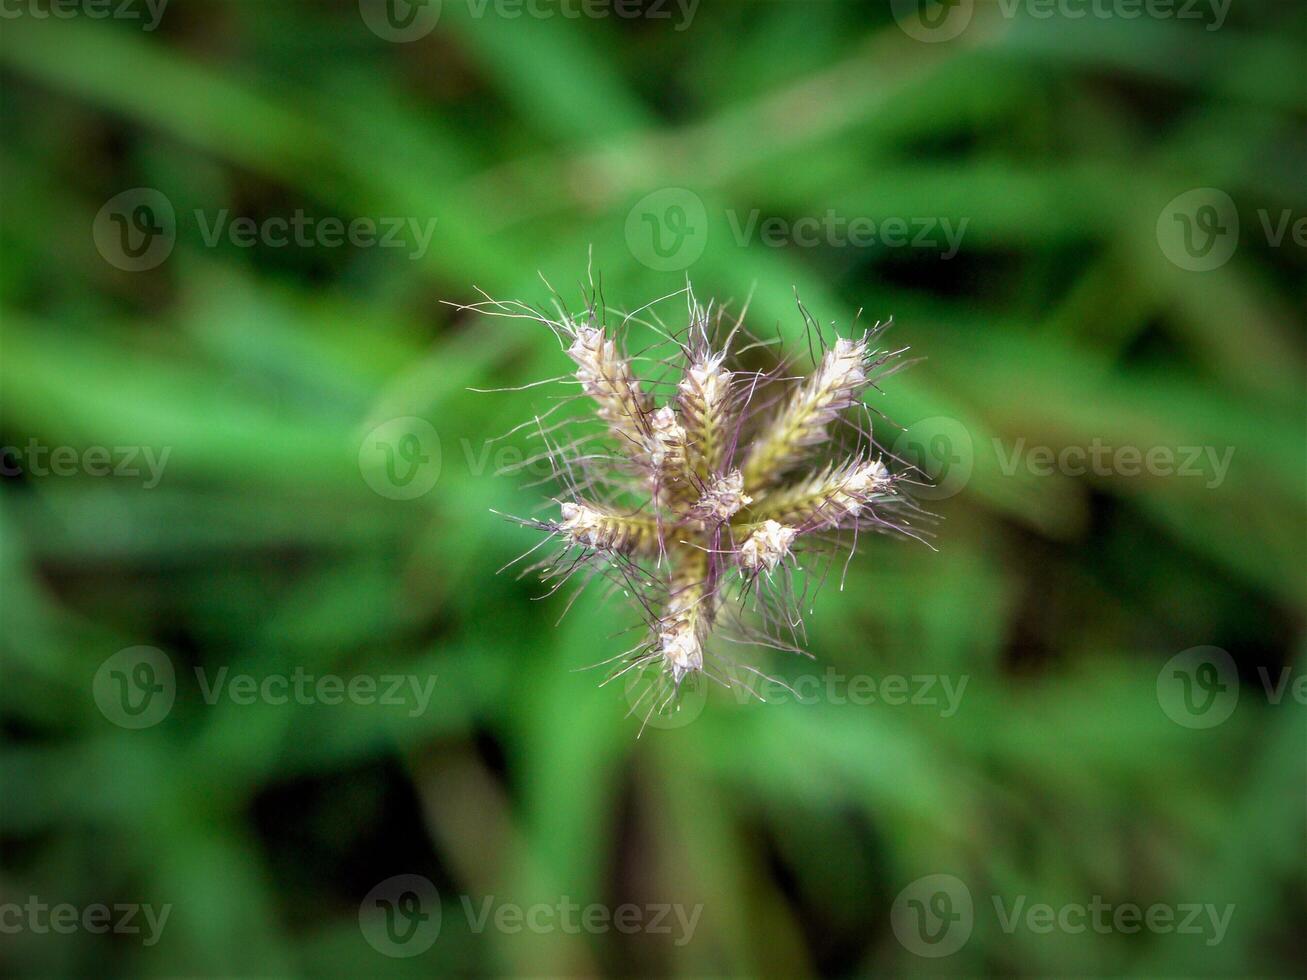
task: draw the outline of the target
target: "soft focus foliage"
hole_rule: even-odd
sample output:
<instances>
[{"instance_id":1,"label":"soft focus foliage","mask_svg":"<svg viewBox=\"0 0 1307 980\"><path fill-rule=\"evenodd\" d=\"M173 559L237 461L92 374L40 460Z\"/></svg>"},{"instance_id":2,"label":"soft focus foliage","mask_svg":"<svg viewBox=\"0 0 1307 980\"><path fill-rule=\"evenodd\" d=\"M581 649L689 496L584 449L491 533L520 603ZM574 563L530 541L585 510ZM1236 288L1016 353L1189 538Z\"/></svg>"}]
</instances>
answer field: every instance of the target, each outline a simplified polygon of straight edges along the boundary
<instances>
[{"instance_id":1,"label":"soft focus foliage","mask_svg":"<svg viewBox=\"0 0 1307 980\"><path fill-rule=\"evenodd\" d=\"M944 44L914 40L881 2L702 3L690 21L508 17L471 0L444 0L433 32L401 45L366 27L357 4L172 0L154 31L116 19L15 17L1 21L0 445L169 451L159 478L104 475L7 462L0 495L0 602L3 614L0 902L172 903L159 943L86 931L5 934L0 961L12 975L230 976L667 975L1281 975L1302 969L1307 740L1300 681L1307 609L1304 319L1307 254L1291 229L1307 212L1307 10L1293 2L1234 0L1217 31L1189 18L1029 16L1026 3L978 3L969 29ZM548 329L460 310L488 294L548 305L548 281L577 301L591 252L607 304L627 310L684 285L749 311L753 334L804 344L795 293L823 324L895 319L886 341L923 359L871 398L890 442L936 475L934 546L870 535L805 617L815 665L775 651L765 668L814 696L744 702L725 692L638 739L627 696L586 668L621 650L630 609L588 594L555 626L566 600L499 569L539 536L490 512L531 515L543 492L499 471L531 456L525 432L489 442L554 404L530 383L568 369ZM473 903L703 903L691 942L657 934L474 931L460 896ZM1177 933L1003 930L1000 903L1234 903L1220 943ZM436 678L426 707L205 699L224 674ZM236 244L214 221L295 216L436 221L428 248ZM404 872L428 877L444 898L439 940L411 959L382 956L359 930L359 904L379 881ZM931 873L957 876L976 900L974 933L952 957L922 959L894 934L891 907L903 888ZM134 273L104 260L91 230L105 202L134 187L160 190L177 210L176 247L160 266ZM96 704L96 675L111 654L146 644L176 667L176 705L157 725L127 729ZM1177 724L1158 693L1171 657L1206 644L1227 650L1238 670L1237 710L1210 729ZM1168 257L1167 203L1193 188L1218 188L1238 206L1240 247L1220 268L1194 272ZM392 418L424 419L439 441L384 443L437 477L425 493L382 492L361 457ZM703 206L696 257L677 268L642 239L642 198ZM849 218L895 219L963 230L956 251L847 241Z\"/></svg>"}]
</instances>

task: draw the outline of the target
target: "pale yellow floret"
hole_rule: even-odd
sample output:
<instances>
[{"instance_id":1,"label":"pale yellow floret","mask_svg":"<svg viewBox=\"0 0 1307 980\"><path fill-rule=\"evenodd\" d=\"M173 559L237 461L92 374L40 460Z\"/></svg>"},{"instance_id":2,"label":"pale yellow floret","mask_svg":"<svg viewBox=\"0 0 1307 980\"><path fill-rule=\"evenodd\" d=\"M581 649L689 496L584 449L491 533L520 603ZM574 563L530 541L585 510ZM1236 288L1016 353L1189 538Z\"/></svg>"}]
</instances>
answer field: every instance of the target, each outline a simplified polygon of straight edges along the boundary
<instances>
[{"instance_id":1,"label":"pale yellow floret","mask_svg":"<svg viewBox=\"0 0 1307 980\"><path fill-rule=\"evenodd\" d=\"M751 491L773 485L808 454L810 447L823 443L829 436L827 427L839 414L855 402L868 382L866 367L868 348L866 341L841 339L824 356L816 372L803 383L771 425L762 433L750 452L743 469L746 487Z\"/></svg>"},{"instance_id":2,"label":"pale yellow floret","mask_svg":"<svg viewBox=\"0 0 1307 980\"><path fill-rule=\"evenodd\" d=\"M753 498L743 492L743 476L739 469L735 469L722 476L714 477L703 494L696 503L691 512L693 518L714 525L727 521L744 507L751 503Z\"/></svg>"},{"instance_id":3,"label":"pale yellow floret","mask_svg":"<svg viewBox=\"0 0 1307 980\"><path fill-rule=\"evenodd\" d=\"M581 502L563 502L561 506L562 521L558 525L559 532L571 543L580 547L610 551L625 554L653 554L657 547L656 525L648 519L615 514Z\"/></svg>"},{"instance_id":4,"label":"pale yellow floret","mask_svg":"<svg viewBox=\"0 0 1307 980\"><path fill-rule=\"evenodd\" d=\"M881 460L865 462L845 471L827 472L774 491L750 512L751 519L758 520L772 519L808 531L836 525L845 520L860 514L872 497L889 491L892 485L890 474Z\"/></svg>"},{"instance_id":5,"label":"pale yellow floret","mask_svg":"<svg viewBox=\"0 0 1307 980\"><path fill-rule=\"evenodd\" d=\"M597 413L621 442L643 447L649 424L647 418L652 409L651 398L640 387L628 361L618 350L615 341L607 337L602 327L575 325L573 341L566 352L577 365L576 376L584 392L596 401Z\"/></svg>"},{"instance_id":6,"label":"pale yellow floret","mask_svg":"<svg viewBox=\"0 0 1307 980\"><path fill-rule=\"evenodd\" d=\"M754 531L740 548L739 559L741 567L752 574L762 570L770 572L789 554L790 547L797 534L795 529L782 525L774 520L766 520Z\"/></svg>"},{"instance_id":7,"label":"pale yellow floret","mask_svg":"<svg viewBox=\"0 0 1307 980\"><path fill-rule=\"evenodd\" d=\"M678 385L677 405L687 434L690 468L701 481L707 481L722 465L730 435L727 426L730 415L728 405L733 374L722 367L723 352L692 362Z\"/></svg>"}]
</instances>

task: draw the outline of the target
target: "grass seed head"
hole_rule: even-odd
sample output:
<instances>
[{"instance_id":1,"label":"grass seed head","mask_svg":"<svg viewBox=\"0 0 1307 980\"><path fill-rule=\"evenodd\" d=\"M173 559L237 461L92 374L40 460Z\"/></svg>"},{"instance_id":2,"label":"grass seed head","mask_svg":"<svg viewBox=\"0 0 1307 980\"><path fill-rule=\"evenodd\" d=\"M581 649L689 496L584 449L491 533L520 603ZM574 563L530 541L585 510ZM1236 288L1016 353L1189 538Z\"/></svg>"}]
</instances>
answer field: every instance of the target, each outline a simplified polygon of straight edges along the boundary
<instances>
[{"instance_id":1,"label":"grass seed head","mask_svg":"<svg viewBox=\"0 0 1307 980\"><path fill-rule=\"evenodd\" d=\"M731 351L733 339L744 336L743 315L733 324L696 303L687 286L687 325L657 330L674 343L676 351L641 377L619 334L604 323L605 311L591 303L582 317L535 315L559 334L574 365L573 379L591 410L539 431L561 487L558 519L530 522L558 537L563 550L532 567L556 588L579 574L585 583L597 577L636 600L647 621L645 638L619 662L615 672L656 665L677 686L699 672L730 685L736 681L724 656L706 653L714 636L803 652L800 608L808 607L821 564L866 531L910 533L907 516L914 511L876 446L864 397L900 352L876 348L884 329L880 324L856 337L828 337L801 307L811 344L820 348L810 372L796 380L794 358L762 371L748 370ZM521 317L523 307L491 302L482 310ZM662 405L654 392L668 392Z\"/></svg>"}]
</instances>

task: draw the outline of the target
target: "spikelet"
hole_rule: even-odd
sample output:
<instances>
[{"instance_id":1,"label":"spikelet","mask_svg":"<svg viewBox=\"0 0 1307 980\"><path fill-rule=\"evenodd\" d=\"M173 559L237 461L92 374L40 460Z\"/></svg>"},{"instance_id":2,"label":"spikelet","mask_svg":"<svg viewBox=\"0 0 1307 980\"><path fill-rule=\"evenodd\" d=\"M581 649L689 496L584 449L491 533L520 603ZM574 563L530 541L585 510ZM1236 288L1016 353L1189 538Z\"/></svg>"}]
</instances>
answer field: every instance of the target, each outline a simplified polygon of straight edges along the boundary
<instances>
[{"instance_id":1,"label":"spikelet","mask_svg":"<svg viewBox=\"0 0 1307 980\"><path fill-rule=\"evenodd\" d=\"M689 320L676 355L663 363L677 372L668 402L660 405L594 307L582 319L542 317L562 338L583 396L593 402L600 430L557 444L540 428L563 489L557 519L529 522L561 540L564 551L532 567L559 586L574 575L601 576L638 601L650 625L644 640L624 656L614 673L657 665L675 688L700 673L730 685L735 679L713 667L730 661L710 651L714 635L798 650L779 635L800 622L795 580L805 555L823 561L843 532L896 531L914 536L904 517L910 511L858 412L863 394L897 353L874 349L883 327L827 344L817 329L823 351L810 375L797 382L784 380L787 364L764 374L728 366L730 341L742 328L742 316L722 343L713 343L724 324L695 303L687 288ZM732 596L751 598L760 626L744 625ZM491 302L478 308L503 315L520 315L518 307ZM569 456L569 447L587 444L585 455ZM568 419L550 431L585 423Z\"/></svg>"},{"instance_id":2,"label":"spikelet","mask_svg":"<svg viewBox=\"0 0 1307 980\"><path fill-rule=\"evenodd\" d=\"M721 470L731 433L725 426L730 418L729 406L733 375L722 367L726 352L700 354L689 363L678 385L677 408L694 454L692 468L699 479L705 481Z\"/></svg>"},{"instance_id":3,"label":"spikelet","mask_svg":"<svg viewBox=\"0 0 1307 980\"><path fill-rule=\"evenodd\" d=\"M772 572L790 552L790 547L797 535L797 531L772 519L766 519L753 529L740 549L739 560L741 567L747 572L756 574L761 571Z\"/></svg>"},{"instance_id":4,"label":"spikelet","mask_svg":"<svg viewBox=\"0 0 1307 980\"><path fill-rule=\"evenodd\" d=\"M822 442L828 437L830 423L859 400L868 383L867 366L869 350L866 341L839 338L831 350L826 352L817 371L795 391L786 407L765 431L750 453L743 468L746 486L749 490L760 489L773 485L804 458L810 448Z\"/></svg>"},{"instance_id":5,"label":"spikelet","mask_svg":"<svg viewBox=\"0 0 1307 980\"><path fill-rule=\"evenodd\" d=\"M623 555L652 554L656 551L656 529L651 521L615 514L585 503L565 502L561 506L561 520L558 525L558 531L569 543L583 548Z\"/></svg>"},{"instance_id":6,"label":"spikelet","mask_svg":"<svg viewBox=\"0 0 1307 980\"><path fill-rule=\"evenodd\" d=\"M856 518L862 509L891 494L893 481L887 468L881 460L852 463L838 468L831 468L818 475L797 481L768 495L755 512L756 517L773 520L808 532L830 527L837 527L847 520Z\"/></svg>"},{"instance_id":7,"label":"spikelet","mask_svg":"<svg viewBox=\"0 0 1307 980\"><path fill-rule=\"evenodd\" d=\"M617 437L635 448L646 447L651 437L650 415L652 410L652 401L638 384L627 359L618 352L616 342L608 336L603 328L590 324L571 324L573 340L566 352L577 365L576 376L584 392L596 401L598 417L606 422Z\"/></svg>"},{"instance_id":8,"label":"spikelet","mask_svg":"<svg viewBox=\"0 0 1307 980\"><path fill-rule=\"evenodd\" d=\"M707 525L718 525L727 521L752 501L751 497L743 492L743 476L740 470L735 469L726 474L711 477L705 490L690 511L690 517Z\"/></svg>"},{"instance_id":9,"label":"spikelet","mask_svg":"<svg viewBox=\"0 0 1307 980\"><path fill-rule=\"evenodd\" d=\"M707 555L684 546L674 553L676 560L671 577L669 596L658 634L658 653L674 684L679 685L686 675L703 670L703 643L715 618L719 597L710 581L711 572Z\"/></svg>"}]
</instances>

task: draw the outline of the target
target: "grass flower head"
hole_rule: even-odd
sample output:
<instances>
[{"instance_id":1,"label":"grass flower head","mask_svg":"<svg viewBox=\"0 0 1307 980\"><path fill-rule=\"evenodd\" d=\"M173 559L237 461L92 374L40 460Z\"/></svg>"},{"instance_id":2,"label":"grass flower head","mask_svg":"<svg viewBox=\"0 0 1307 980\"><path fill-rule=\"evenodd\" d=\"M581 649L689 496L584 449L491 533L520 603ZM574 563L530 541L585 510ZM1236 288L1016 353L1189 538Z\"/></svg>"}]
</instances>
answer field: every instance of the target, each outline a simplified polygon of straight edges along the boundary
<instances>
[{"instance_id":1,"label":"grass flower head","mask_svg":"<svg viewBox=\"0 0 1307 980\"><path fill-rule=\"evenodd\" d=\"M638 644L613 658L611 677L654 668L665 678L665 698L675 698L685 680L703 675L729 686L743 682L737 664L721 648L740 641L804 653L802 616L834 555L868 531L916 535L907 519L915 511L872 436L872 412L863 397L900 365L902 352L879 348L886 325L878 324L851 337L830 336L801 308L809 344L792 357L776 359L762 370L745 368L743 355L767 350L744 329L744 314L734 318L698 303L687 285L684 322L667 328L646 309L619 319L592 300L578 316L558 306L552 315L493 300L473 307L485 313L536 318L552 328L574 368L560 382L570 385L589 410L557 420L532 419L531 435L541 441L559 494L546 503L553 515L528 522L560 547L530 567L556 590L580 575L582 587L597 577L634 599L644 619ZM625 335L634 323L655 330L673 350L666 358L628 352ZM795 363L811 352L810 367L800 372Z\"/></svg>"}]
</instances>

